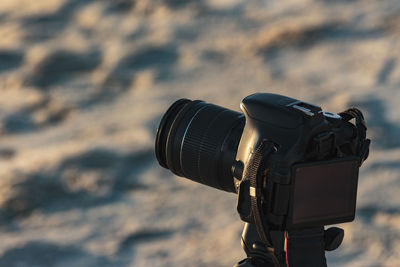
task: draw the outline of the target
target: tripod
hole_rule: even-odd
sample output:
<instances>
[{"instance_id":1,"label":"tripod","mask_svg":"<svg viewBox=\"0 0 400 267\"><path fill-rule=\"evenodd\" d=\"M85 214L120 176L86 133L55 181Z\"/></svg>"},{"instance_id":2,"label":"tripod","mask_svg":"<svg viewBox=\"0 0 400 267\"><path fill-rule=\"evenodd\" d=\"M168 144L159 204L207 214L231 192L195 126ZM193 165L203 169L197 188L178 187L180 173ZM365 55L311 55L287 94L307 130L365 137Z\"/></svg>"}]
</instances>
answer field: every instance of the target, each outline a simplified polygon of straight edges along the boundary
<instances>
[{"instance_id":1,"label":"tripod","mask_svg":"<svg viewBox=\"0 0 400 267\"><path fill-rule=\"evenodd\" d=\"M242 235L241 243L244 250L246 252L247 258L237 263L234 267L299 267L326 267L325 250L330 251L339 247L344 237L344 231L340 228L334 227L324 230L323 226L315 228L285 232L279 231L270 231L271 242L274 247L266 247L260 237L254 224L245 223Z\"/></svg>"}]
</instances>

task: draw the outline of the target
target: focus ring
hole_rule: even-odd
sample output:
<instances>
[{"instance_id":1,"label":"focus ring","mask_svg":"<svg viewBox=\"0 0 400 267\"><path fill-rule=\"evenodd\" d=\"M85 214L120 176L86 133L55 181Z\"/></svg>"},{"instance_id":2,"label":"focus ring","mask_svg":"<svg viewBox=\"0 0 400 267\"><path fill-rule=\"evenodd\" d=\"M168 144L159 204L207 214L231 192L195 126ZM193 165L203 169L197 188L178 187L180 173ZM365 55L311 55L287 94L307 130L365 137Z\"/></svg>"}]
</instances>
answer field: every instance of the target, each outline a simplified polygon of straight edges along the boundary
<instances>
[{"instance_id":1,"label":"focus ring","mask_svg":"<svg viewBox=\"0 0 400 267\"><path fill-rule=\"evenodd\" d=\"M224 180L222 168L222 158L224 155L222 149L225 138L228 135L234 124L242 115L241 114L212 104L204 103L206 106L199 109L192 121L182 143L181 152L181 159L184 176L192 179L196 178L202 183L221 189L224 183L222 180Z\"/></svg>"}]
</instances>

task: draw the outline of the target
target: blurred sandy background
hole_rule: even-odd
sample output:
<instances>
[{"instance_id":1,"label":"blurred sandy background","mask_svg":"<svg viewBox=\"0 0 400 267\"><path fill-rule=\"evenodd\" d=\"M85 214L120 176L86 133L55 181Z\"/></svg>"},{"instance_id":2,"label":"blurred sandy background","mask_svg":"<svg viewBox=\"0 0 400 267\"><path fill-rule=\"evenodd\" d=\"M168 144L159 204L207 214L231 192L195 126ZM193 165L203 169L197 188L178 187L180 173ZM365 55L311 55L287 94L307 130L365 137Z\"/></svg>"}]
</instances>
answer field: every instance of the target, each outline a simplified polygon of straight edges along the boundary
<instances>
[{"instance_id":1,"label":"blurred sandy background","mask_svg":"<svg viewBox=\"0 0 400 267\"><path fill-rule=\"evenodd\" d=\"M63 0L0 0L0 266L139 266L231 266L245 256L240 245L242 223L235 211L236 200L235 196L176 177L156 164L153 148L156 129L163 113L174 100L181 98L201 99L237 110L241 99L254 92L270 92L284 94L323 106L328 111L339 112L351 105L358 105L366 114L370 136L373 140L370 157L361 170L359 184L357 219L352 223L341 225L345 230L345 241L338 251L327 253L329 266L400 266L400 108L400 4L399 0L351 1L294 0L280 1L199 0L119 0L115 1Z\"/></svg>"}]
</instances>

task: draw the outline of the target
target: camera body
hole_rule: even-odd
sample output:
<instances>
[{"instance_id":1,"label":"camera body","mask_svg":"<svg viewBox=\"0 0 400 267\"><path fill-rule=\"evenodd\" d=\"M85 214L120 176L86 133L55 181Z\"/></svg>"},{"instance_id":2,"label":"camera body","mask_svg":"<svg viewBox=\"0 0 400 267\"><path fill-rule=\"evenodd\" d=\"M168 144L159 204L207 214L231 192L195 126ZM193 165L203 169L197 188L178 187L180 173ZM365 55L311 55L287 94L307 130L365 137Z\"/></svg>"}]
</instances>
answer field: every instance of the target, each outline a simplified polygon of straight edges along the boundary
<instances>
[{"instance_id":1,"label":"camera body","mask_svg":"<svg viewBox=\"0 0 400 267\"><path fill-rule=\"evenodd\" d=\"M270 229L283 230L304 228L353 221L355 213L358 173L361 160L356 154L356 127L351 123L342 119L339 115L322 111L320 107L291 98L273 94L255 94L244 98L240 106L245 116L245 124L236 155L236 160L233 166L234 182L238 195L237 209L243 221L254 223L254 215L251 206L251 192L250 179L243 177L246 169L254 168L254 162L249 160L261 143L268 140L273 146L273 152L266 158L264 168L257 179L263 179L262 185L259 189L262 197L262 209Z\"/></svg>"}]
</instances>

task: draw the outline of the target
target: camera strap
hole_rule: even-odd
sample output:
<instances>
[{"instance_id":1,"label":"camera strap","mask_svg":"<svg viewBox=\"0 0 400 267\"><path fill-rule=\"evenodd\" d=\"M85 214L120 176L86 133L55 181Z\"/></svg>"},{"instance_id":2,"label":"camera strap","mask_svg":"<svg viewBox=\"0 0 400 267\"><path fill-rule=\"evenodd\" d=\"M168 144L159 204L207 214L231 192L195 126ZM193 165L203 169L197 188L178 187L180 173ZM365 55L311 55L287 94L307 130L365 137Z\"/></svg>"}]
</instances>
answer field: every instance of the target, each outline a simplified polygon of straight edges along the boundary
<instances>
[{"instance_id":1,"label":"camera strap","mask_svg":"<svg viewBox=\"0 0 400 267\"><path fill-rule=\"evenodd\" d=\"M347 135L345 139L337 137L338 132L325 132L320 134L314 138L312 143L311 148L308 152L308 158L317 158L319 161L325 157L334 153L338 153L339 157L343 156L341 146L346 146L346 151L344 155L350 155L350 154L359 158L359 166L368 158L369 150L370 140L366 138L366 133L367 129L364 117L361 111L356 108L351 108L340 113L339 113L342 121L352 124L355 128L355 132L353 132L352 140L349 140ZM355 119L355 123L349 122L353 119Z\"/></svg>"},{"instance_id":2,"label":"camera strap","mask_svg":"<svg viewBox=\"0 0 400 267\"><path fill-rule=\"evenodd\" d=\"M264 243L269 254L275 266L279 267L283 259L284 261L284 254L276 255L271 240L272 240L269 231L266 218L262 207L262 197L263 199L262 188L264 179L263 178L265 175L267 170L265 165L267 161L267 157L272 153L276 151L275 145L271 142L267 140L263 140L257 148L251 154L249 158L249 164L244 173L244 178L250 180L250 190L251 208L255 224L258 232L261 238Z\"/></svg>"},{"instance_id":3,"label":"camera strap","mask_svg":"<svg viewBox=\"0 0 400 267\"><path fill-rule=\"evenodd\" d=\"M366 139L366 133L367 129L363 114L362 113L359 109L355 108L351 108L349 109L344 111L338 114L342 117L343 121L349 121L354 118L355 120L355 125L357 130L356 145L355 151L356 155L360 157L360 167L362 163L362 162L366 160L368 156L369 152L370 139Z\"/></svg>"}]
</instances>

